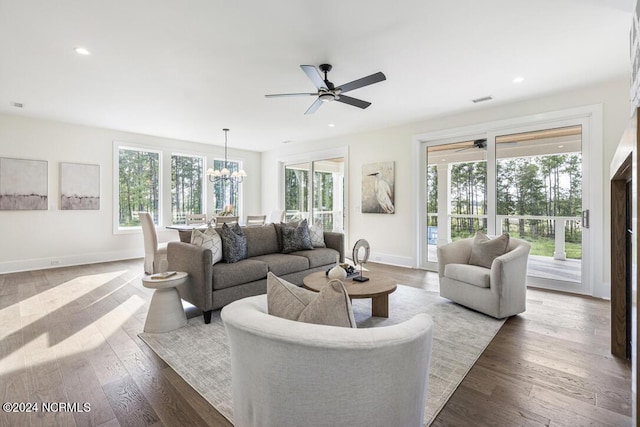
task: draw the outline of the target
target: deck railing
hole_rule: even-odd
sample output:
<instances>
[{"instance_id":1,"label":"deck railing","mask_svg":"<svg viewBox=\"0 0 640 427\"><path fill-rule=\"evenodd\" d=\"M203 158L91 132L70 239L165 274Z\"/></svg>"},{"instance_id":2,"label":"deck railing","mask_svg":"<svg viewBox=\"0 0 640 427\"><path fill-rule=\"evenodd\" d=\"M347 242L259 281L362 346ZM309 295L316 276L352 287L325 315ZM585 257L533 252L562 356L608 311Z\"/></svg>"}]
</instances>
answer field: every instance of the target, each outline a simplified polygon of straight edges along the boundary
<instances>
[{"instance_id":1,"label":"deck railing","mask_svg":"<svg viewBox=\"0 0 640 427\"><path fill-rule=\"evenodd\" d=\"M285 213L285 222L299 221L306 218L309 223L322 224L325 231L339 231L343 230L343 210L323 210L325 211L315 210L313 213L313 220L310 219L310 214L308 211L292 210L287 210Z\"/></svg>"},{"instance_id":2,"label":"deck railing","mask_svg":"<svg viewBox=\"0 0 640 427\"><path fill-rule=\"evenodd\" d=\"M575 230L579 231L581 218L570 216L550 216L528 215L497 215L496 218L499 232L508 232L513 233L513 227L519 227L520 221L536 221L540 223L546 222L546 226L548 229L545 237L549 237L548 232L552 230L554 242L553 258L557 260L564 260L567 258L566 249L566 233L567 225L574 221ZM428 226L428 244L442 244L451 241L451 235L452 219L461 218L475 220L475 225L469 229L469 234L473 234L475 231L483 229L482 223L486 223L487 215L448 214L448 224L441 226ZM438 213L428 213L428 224L434 224L433 219L437 219ZM527 229L535 228L530 224ZM522 238L526 239L527 235Z\"/></svg>"}]
</instances>

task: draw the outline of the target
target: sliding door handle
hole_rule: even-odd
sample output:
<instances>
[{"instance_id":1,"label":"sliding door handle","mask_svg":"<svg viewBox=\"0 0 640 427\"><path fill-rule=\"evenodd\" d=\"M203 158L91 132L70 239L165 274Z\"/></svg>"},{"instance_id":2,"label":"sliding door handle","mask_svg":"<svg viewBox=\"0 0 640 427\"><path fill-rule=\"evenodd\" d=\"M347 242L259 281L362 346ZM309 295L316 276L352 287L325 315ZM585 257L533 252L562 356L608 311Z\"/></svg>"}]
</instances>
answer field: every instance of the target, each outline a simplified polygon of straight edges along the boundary
<instances>
[{"instance_id":1,"label":"sliding door handle","mask_svg":"<svg viewBox=\"0 0 640 427\"><path fill-rule=\"evenodd\" d=\"M582 211L582 227L588 229L589 227L589 211L588 209Z\"/></svg>"}]
</instances>

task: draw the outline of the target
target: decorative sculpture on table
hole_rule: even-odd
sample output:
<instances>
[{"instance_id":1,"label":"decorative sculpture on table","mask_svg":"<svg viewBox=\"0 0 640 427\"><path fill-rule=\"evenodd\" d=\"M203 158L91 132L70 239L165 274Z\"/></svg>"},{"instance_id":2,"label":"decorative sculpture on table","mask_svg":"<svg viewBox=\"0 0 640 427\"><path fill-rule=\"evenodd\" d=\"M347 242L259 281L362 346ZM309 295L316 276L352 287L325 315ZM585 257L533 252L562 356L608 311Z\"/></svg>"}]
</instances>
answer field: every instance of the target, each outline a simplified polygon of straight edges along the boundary
<instances>
[{"instance_id":1,"label":"decorative sculpture on table","mask_svg":"<svg viewBox=\"0 0 640 427\"><path fill-rule=\"evenodd\" d=\"M346 271L340 264L339 259L339 254L337 257L335 266L328 271L327 276L331 279L345 280L347 276L347 272Z\"/></svg>"},{"instance_id":2,"label":"decorative sculpture on table","mask_svg":"<svg viewBox=\"0 0 640 427\"><path fill-rule=\"evenodd\" d=\"M354 281L365 282L369 280L369 278L362 276L363 264L367 262L369 257L370 251L370 247L368 241L364 239L359 239L355 244L352 253L352 258L355 265L360 265L360 275L353 278Z\"/></svg>"}]
</instances>

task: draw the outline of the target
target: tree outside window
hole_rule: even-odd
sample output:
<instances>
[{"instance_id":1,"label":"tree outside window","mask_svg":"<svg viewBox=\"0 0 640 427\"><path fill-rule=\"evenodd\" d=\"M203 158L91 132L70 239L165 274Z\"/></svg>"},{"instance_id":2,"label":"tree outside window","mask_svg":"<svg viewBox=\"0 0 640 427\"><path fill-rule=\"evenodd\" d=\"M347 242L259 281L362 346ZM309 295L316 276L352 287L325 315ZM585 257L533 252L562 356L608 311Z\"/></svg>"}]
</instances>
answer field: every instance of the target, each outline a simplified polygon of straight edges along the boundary
<instances>
[{"instance_id":1,"label":"tree outside window","mask_svg":"<svg viewBox=\"0 0 640 427\"><path fill-rule=\"evenodd\" d=\"M176 224L185 223L186 214L197 214L204 213L203 192L204 160L202 157L179 155L174 154L171 158L171 183L172 205L172 223Z\"/></svg>"},{"instance_id":2,"label":"tree outside window","mask_svg":"<svg viewBox=\"0 0 640 427\"><path fill-rule=\"evenodd\" d=\"M118 169L118 205L119 227L126 227L140 226L139 212L148 212L153 216L154 223L158 224L158 210L160 195L160 153L152 151L130 148L119 148Z\"/></svg>"}]
</instances>

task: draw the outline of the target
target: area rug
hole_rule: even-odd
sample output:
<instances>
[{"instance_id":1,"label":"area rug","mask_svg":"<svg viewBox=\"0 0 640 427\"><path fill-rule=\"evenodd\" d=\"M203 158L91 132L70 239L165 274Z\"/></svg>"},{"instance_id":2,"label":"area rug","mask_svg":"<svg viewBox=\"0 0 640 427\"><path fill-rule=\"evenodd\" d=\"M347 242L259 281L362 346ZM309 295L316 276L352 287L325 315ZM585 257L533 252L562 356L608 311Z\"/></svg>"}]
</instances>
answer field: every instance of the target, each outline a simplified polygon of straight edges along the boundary
<instances>
[{"instance_id":1,"label":"area rug","mask_svg":"<svg viewBox=\"0 0 640 427\"><path fill-rule=\"evenodd\" d=\"M425 426L429 426L504 322L467 309L440 297L436 294L411 287L399 285L396 291L389 296L389 318L371 317L371 300L354 300L354 314L359 327L379 327L400 323L419 313L429 313L434 322L434 334L427 401L424 412ZM223 324L220 318L220 311L215 311L210 324L205 325L201 316L189 320L188 325L175 331L160 334L144 333L138 334L156 353L224 416L233 424L229 346Z\"/></svg>"}]
</instances>

